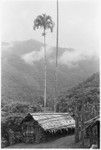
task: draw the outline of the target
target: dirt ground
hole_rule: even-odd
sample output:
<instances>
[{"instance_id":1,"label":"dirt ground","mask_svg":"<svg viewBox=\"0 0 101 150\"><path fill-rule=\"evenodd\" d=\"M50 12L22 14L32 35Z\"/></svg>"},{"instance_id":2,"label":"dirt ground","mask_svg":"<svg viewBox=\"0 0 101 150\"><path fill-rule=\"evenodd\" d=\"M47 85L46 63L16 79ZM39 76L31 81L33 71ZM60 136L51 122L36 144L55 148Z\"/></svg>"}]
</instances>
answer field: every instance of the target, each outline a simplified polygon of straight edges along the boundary
<instances>
[{"instance_id":1,"label":"dirt ground","mask_svg":"<svg viewBox=\"0 0 101 150\"><path fill-rule=\"evenodd\" d=\"M62 137L53 141L49 141L45 143L35 144L27 144L23 143L17 144L7 147L8 148L76 148L76 145L78 147L76 144L75 146L74 139L74 135L72 135L68 136Z\"/></svg>"}]
</instances>

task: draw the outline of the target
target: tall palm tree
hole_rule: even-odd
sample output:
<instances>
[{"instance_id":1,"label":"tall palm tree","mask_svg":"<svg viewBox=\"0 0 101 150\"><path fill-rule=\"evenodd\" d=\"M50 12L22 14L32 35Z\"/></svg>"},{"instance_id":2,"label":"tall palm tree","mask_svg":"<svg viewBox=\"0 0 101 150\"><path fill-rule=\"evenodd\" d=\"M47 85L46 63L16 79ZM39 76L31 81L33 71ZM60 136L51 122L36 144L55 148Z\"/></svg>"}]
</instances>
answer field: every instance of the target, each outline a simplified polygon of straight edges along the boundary
<instances>
[{"instance_id":1,"label":"tall palm tree","mask_svg":"<svg viewBox=\"0 0 101 150\"><path fill-rule=\"evenodd\" d=\"M56 65L55 78L55 96L54 107L54 111L56 111L56 107L57 93L57 81L58 67L58 48L59 34L59 7L58 0L56 1L57 11L57 27L56 40Z\"/></svg>"},{"instance_id":2,"label":"tall palm tree","mask_svg":"<svg viewBox=\"0 0 101 150\"><path fill-rule=\"evenodd\" d=\"M44 58L45 62L44 60L45 72L45 79L44 94L44 111L46 111L46 101L47 97L46 92L47 89L46 84L46 76L47 72L45 71L47 71L46 66L47 68L46 52L46 30L48 29L52 32L53 32L54 22L52 20L51 16L44 14L40 15L39 14L35 20L34 19L34 24L33 29L35 30L41 28L42 28L43 32L42 31L42 35L44 38Z\"/></svg>"}]
</instances>

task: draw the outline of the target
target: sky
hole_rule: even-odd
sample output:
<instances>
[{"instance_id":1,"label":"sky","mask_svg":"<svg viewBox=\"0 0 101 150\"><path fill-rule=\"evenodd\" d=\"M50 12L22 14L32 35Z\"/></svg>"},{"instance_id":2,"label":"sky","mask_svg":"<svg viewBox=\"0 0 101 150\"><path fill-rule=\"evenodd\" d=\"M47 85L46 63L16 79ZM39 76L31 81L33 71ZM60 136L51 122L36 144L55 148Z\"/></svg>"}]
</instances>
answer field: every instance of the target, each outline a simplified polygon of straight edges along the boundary
<instances>
[{"instance_id":1,"label":"sky","mask_svg":"<svg viewBox=\"0 0 101 150\"><path fill-rule=\"evenodd\" d=\"M98 23L99 17L98 19L99 1L97 0L59 0L59 47L68 47L78 49L76 50L81 51L84 53L88 53L92 54L93 53L98 52L99 46L99 40ZM35 18L39 15L43 13L50 15L55 23L55 26L52 34L50 31L47 31L47 35L46 40L47 44L51 46L55 46L56 44L56 0L25 0L2 0L2 38L1 36L2 41L9 41L7 42L16 41L21 41L25 40L34 39L43 42L43 37L41 36L42 30L33 31L33 22Z\"/></svg>"}]
</instances>

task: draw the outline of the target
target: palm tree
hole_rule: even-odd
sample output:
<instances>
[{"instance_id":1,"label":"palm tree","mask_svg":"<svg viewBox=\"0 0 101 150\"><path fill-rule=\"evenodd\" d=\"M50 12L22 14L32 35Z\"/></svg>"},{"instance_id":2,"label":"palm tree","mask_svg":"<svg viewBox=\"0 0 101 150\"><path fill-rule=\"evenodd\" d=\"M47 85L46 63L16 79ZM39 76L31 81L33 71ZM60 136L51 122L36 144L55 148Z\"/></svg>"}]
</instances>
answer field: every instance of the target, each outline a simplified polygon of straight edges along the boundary
<instances>
[{"instance_id":1,"label":"palm tree","mask_svg":"<svg viewBox=\"0 0 101 150\"><path fill-rule=\"evenodd\" d=\"M47 67L46 52L46 30L49 29L50 29L51 32L53 32L54 22L52 20L51 16L44 14L40 15L39 14L35 20L34 19L34 24L33 29L35 30L41 28L43 29L42 35L44 38L44 58L45 62L44 60L45 72L45 79L44 94L44 111L46 111L46 101L47 97L46 92L47 89L46 84L46 72L47 74L46 70L47 71L46 67Z\"/></svg>"},{"instance_id":2,"label":"palm tree","mask_svg":"<svg viewBox=\"0 0 101 150\"><path fill-rule=\"evenodd\" d=\"M58 0L56 1L57 11L57 27L56 40L56 65L55 78L55 94L54 107L54 113L56 111L56 107L57 93L57 82L58 68L58 48L59 34L59 7Z\"/></svg>"}]
</instances>

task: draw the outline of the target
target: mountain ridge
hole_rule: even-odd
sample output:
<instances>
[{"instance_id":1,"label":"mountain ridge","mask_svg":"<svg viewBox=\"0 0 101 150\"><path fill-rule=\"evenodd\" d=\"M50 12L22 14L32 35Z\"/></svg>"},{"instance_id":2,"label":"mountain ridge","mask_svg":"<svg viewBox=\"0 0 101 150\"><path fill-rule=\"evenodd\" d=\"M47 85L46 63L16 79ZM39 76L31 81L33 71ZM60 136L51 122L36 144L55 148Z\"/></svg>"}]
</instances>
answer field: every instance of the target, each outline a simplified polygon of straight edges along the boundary
<instances>
[{"instance_id":1,"label":"mountain ridge","mask_svg":"<svg viewBox=\"0 0 101 150\"><path fill-rule=\"evenodd\" d=\"M1 60L2 66L2 100L10 101L10 99L13 99L13 101L24 101L28 102L37 101L37 97L41 97L43 100L44 90L44 60L42 57L39 61L34 61L31 65L25 62L21 57L24 53L25 54L29 53L33 51L40 52L41 54L41 50L40 50L43 45L42 43L34 40L30 40L21 42L23 41L17 42L19 41L12 43L10 48L6 42L6 46L2 46L2 62ZM63 91L74 86L81 81L85 80L87 77L96 72L99 70L99 64L97 59L95 59L95 60L91 58L86 60L81 60L81 62L79 62L77 67L74 66L69 68L68 65L63 64L59 64L58 67L58 94L62 91ZM47 100L48 98L51 104L52 102L54 97L55 87L55 50L54 46L52 52L47 58L48 59L47 64ZM65 52L63 51L68 51L70 50L71 52L76 51L72 48L59 48L59 56L60 56ZM52 58L54 61L50 62ZM52 47L50 47L51 51Z\"/></svg>"}]
</instances>

